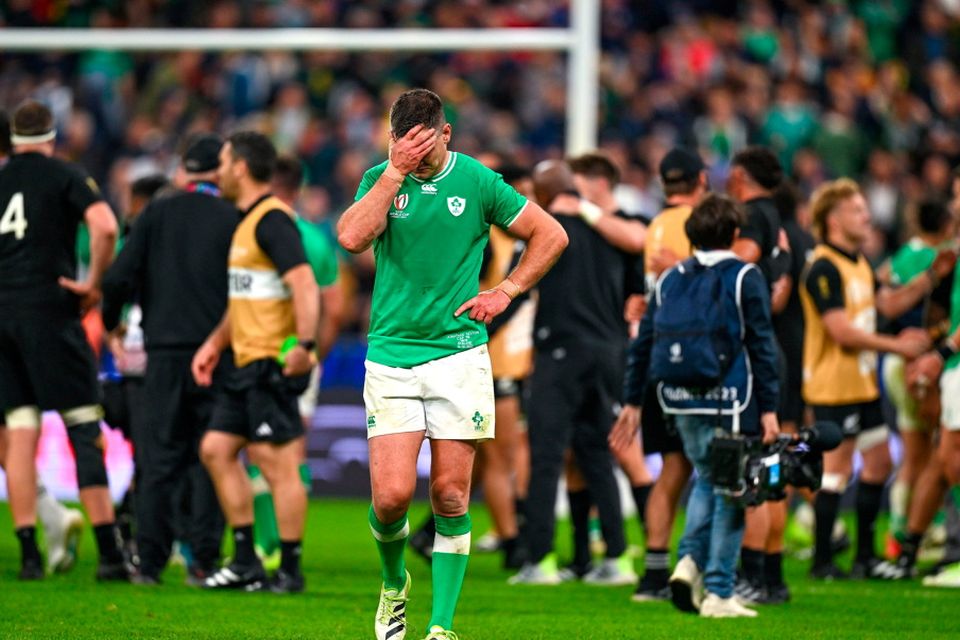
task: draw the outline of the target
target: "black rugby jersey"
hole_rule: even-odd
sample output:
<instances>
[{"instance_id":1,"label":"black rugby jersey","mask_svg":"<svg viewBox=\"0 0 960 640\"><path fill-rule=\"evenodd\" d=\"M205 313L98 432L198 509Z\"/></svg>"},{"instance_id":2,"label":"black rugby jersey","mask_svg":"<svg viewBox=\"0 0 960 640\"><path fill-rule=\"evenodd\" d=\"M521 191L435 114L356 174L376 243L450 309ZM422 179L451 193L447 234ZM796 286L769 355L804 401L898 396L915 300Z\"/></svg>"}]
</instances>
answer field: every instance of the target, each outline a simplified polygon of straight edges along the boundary
<instances>
[{"instance_id":1,"label":"black rugby jersey","mask_svg":"<svg viewBox=\"0 0 960 640\"><path fill-rule=\"evenodd\" d=\"M52 305L68 309L76 307L77 297L59 286L58 280L62 275L75 280L77 268L76 243L77 230L87 208L102 199L95 183L76 165L35 152L15 154L0 172L0 306Z\"/></svg>"}]
</instances>

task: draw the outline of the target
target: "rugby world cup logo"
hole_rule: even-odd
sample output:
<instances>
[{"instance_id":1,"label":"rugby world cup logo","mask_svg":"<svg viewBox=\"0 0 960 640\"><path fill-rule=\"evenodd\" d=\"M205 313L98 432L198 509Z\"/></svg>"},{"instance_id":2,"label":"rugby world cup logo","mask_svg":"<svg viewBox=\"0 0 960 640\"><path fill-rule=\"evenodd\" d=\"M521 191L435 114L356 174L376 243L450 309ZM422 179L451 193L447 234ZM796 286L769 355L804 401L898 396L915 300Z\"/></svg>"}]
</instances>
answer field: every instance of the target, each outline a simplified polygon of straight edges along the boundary
<instances>
[{"instance_id":1,"label":"rugby world cup logo","mask_svg":"<svg viewBox=\"0 0 960 640\"><path fill-rule=\"evenodd\" d=\"M393 202L396 209L402 211L407 206L409 198L408 194L404 193L396 196Z\"/></svg>"}]
</instances>

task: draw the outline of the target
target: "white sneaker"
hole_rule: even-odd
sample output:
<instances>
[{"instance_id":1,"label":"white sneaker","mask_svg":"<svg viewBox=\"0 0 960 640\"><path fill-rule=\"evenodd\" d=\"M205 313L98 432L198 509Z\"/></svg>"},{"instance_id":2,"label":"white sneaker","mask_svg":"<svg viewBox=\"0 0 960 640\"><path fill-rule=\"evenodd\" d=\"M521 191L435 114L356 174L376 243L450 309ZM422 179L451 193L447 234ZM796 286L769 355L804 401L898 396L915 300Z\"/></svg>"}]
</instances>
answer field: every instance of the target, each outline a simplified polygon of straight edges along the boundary
<instances>
[{"instance_id":1,"label":"white sneaker","mask_svg":"<svg viewBox=\"0 0 960 640\"><path fill-rule=\"evenodd\" d=\"M459 640L458 635L451 630L446 630L439 626L435 625L430 628L430 629L424 640Z\"/></svg>"},{"instance_id":2,"label":"white sneaker","mask_svg":"<svg viewBox=\"0 0 960 640\"><path fill-rule=\"evenodd\" d=\"M82 533L84 521L82 513L75 509L63 509L60 519L54 526L49 526L44 530L47 547L47 569L49 573L60 573L69 571L75 565L77 554L77 550Z\"/></svg>"},{"instance_id":3,"label":"white sneaker","mask_svg":"<svg viewBox=\"0 0 960 640\"><path fill-rule=\"evenodd\" d=\"M410 572L406 572L406 581L403 589L399 592L395 589L386 589L382 585L377 613L375 620L375 633L377 640L403 640L407 628L405 613L405 608L411 584Z\"/></svg>"},{"instance_id":4,"label":"white sneaker","mask_svg":"<svg viewBox=\"0 0 960 640\"><path fill-rule=\"evenodd\" d=\"M637 582L638 577L633 568L632 559L628 553L616 558L605 559L584 576L583 583L599 586L621 586L632 585Z\"/></svg>"},{"instance_id":5,"label":"white sneaker","mask_svg":"<svg viewBox=\"0 0 960 640\"><path fill-rule=\"evenodd\" d=\"M563 581L559 573L556 561L556 557L552 554L548 554L542 561L536 564L526 562L517 574L508 579L508 584L513 585L523 584L526 585L533 585L552 586L561 584Z\"/></svg>"},{"instance_id":6,"label":"white sneaker","mask_svg":"<svg viewBox=\"0 0 960 640\"><path fill-rule=\"evenodd\" d=\"M700 616L707 618L754 617L758 615L756 611L747 608L739 603L735 597L722 598L717 595L709 592L700 607Z\"/></svg>"},{"instance_id":7,"label":"white sneaker","mask_svg":"<svg viewBox=\"0 0 960 640\"><path fill-rule=\"evenodd\" d=\"M945 566L941 571L934 575L928 576L923 579L922 584L928 587L953 588L960 588L960 562Z\"/></svg>"},{"instance_id":8,"label":"white sneaker","mask_svg":"<svg viewBox=\"0 0 960 640\"><path fill-rule=\"evenodd\" d=\"M703 581L701 572L690 555L685 555L678 563L669 581L672 602L678 609L688 612L696 612L700 611L703 595Z\"/></svg>"},{"instance_id":9,"label":"white sneaker","mask_svg":"<svg viewBox=\"0 0 960 640\"><path fill-rule=\"evenodd\" d=\"M500 550L501 541L498 535L493 531L489 531L476 540L473 546L474 550L479 553L494 553Z\"/></svg>"}]
</instances>

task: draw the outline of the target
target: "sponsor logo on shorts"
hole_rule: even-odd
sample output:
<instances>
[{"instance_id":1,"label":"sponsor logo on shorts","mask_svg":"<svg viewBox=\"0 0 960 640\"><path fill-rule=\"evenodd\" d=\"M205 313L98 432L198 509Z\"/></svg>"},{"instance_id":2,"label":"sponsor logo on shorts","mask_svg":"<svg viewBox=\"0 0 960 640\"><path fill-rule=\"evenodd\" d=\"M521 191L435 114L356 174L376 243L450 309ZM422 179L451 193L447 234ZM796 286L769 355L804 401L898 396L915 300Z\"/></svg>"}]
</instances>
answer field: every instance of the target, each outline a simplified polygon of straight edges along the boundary
<instances>
[{"instance_id":1,"label":"sponsor logo on shorts","mask_svg":"<svg viewBox=\"0 0 960 640\"><path fill-rule=\"evenodd\" d=\"M371 415L367 417L367 427L368 429L372 429L376 427L376 420L375 416Z\"/></svg>"},{"instance_id":2,"label":"sponsor logo on shorts","mask_svg":"<svg viewBox=\"0 0 960 640\"><path fill-rule=\"evenodd\" d=\"M259 425L254 434L258 437L268 437L273 435L273 431L267 422L264 422Z\"/></svg>"}]
</instances>

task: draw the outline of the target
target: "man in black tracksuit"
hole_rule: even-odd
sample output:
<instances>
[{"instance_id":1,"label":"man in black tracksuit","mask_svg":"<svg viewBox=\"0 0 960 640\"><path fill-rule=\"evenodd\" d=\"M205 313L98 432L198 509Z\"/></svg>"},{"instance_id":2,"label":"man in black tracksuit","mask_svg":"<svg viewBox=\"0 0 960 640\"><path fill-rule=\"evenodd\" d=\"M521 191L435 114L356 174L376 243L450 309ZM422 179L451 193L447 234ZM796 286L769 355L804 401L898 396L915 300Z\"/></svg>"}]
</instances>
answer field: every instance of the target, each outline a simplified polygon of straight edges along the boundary
<instances>
[{"instance_id":1,"label":"man in black tracksuit","mask_svg":"<svg viewBox=\"0 0 960 640\"><path fill-rule=\"evenodd\" d=\"M141 563L135 582L155 585L169 558L174 537L173 518L177 510L172 502L179 496L181 483L186 481L190 495L190 516L185 535L193 553L194 565L189 567L191 578L202 578L217 567L224 524L214 488L198 457L198 444L211 418L214 391L196 386L190 368L193 355L224 315L227 299L227 262L232 235L240 218L235 208L220 197L215 181L221 139L207 134L192 140L182 159L188 184L182 191L161 195L149 204L135 224L120 255L104 279L104 322L109 331L118 324L123 305L136 298L140 304L147 359L144 427L134 438L140 485L137 491L137 540Z\"/></svg>"},{"instance_id":2,"label":"man in black tracksuit","mask_svg":"<svg viewBox=\"0 0 960 640\"><path fill-rule=\"evenodd\" d=\"M535 361L528 412L531 470L524 537L530 560L510 582L517 584L555 584L560 579L551 555L554 536L554 504L565 451L570 446L599 512L607 549L607 560L584 578L588 582L612 584L626 548L620 501L607 437L614 420L624 368L627 329L623 314L628 275L633 270L633 261L606 241L593 227L588 216L580 213L581 201L572 189L572 174L565 164L552 162L550 168L538 165L534 176L537 199L557 218L570 238L568 249L537 287L539 298L534 330ZM631 584L636 577L631 571L623 577Z\"/></svg>"}]
</instances>

